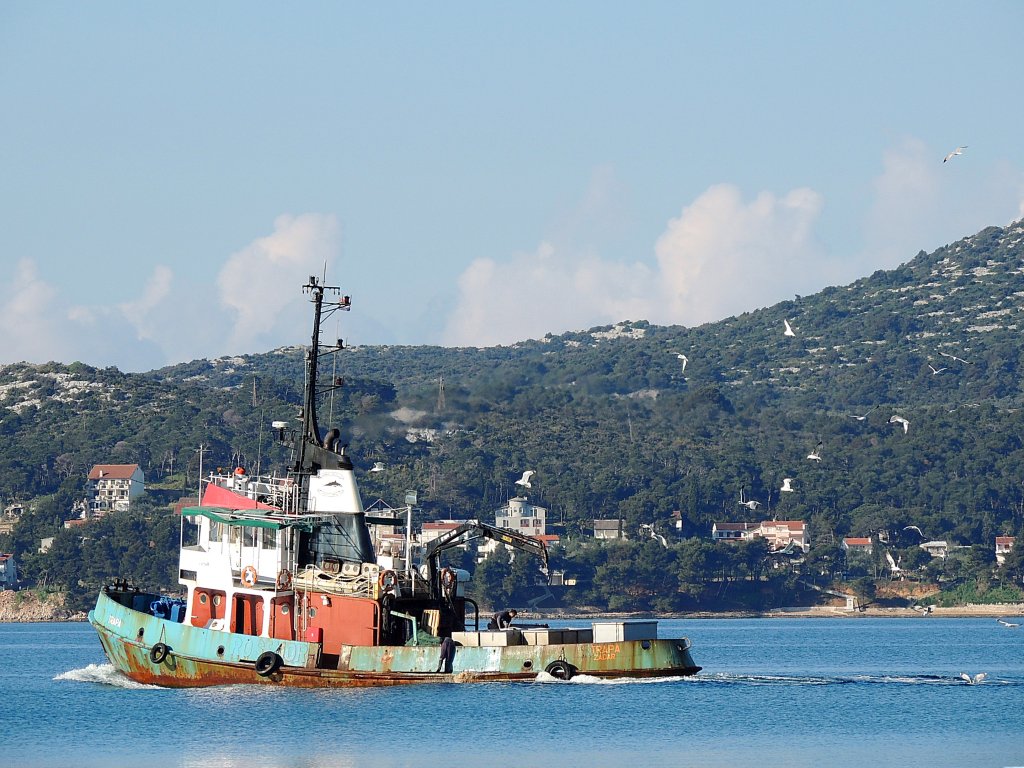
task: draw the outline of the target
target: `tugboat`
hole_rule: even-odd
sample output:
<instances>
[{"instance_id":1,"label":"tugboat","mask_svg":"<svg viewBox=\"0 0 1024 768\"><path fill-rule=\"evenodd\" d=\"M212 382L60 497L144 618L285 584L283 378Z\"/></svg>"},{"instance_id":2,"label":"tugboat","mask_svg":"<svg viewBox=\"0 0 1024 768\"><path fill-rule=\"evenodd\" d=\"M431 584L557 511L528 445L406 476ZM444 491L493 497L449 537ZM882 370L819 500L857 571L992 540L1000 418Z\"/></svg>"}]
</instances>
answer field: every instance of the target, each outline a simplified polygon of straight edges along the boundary
<instances>
[{"instance_id":1,"label":"tugboat","mask_svg":"<svg viewBox=\"0 0 1024 768\"><path fill-rule=\"evenodd\" d=\"M249 476L242 468L201 478L200 506L182 508L179 578L185 599L141 591L120 579L103 587L89 616L111 665L134 681L168 687L194 687L244 683L298 687L374 686L419 683L535 680L544 673L563 680L579 675L606 677L654 677L692 675L698 672L686 638L659 638L655 621L594 622L586 628L513 627L481 632L478 605L464 593L469 573L440 565L442 552L478 537L488 538L548 560L543 541L473 520L450 531L427 545L420 567L392 567L375 553L368 525L389 521L368 516L357 487L354 465L334 428L322 435L316 412L317 397L339 383L321 389L317 380L321 321L337 310L350 310L350 298L312 278L303 288L313 304L313 339L306 356L306 379L301 429L289 431L285 422L274 422L279 441L290 447L294 462L283 476Z\"/></svg>"}]
</instances>

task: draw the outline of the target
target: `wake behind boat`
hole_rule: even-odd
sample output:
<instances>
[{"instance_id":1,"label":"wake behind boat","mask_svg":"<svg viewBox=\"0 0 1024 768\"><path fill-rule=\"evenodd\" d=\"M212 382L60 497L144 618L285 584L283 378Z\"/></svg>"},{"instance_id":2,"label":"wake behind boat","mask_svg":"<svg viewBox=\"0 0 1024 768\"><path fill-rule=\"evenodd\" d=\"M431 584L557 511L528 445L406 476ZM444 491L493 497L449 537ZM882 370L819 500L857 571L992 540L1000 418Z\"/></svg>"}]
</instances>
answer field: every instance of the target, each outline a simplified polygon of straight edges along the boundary
<instances>
[{"instance_id":1,"label":"wake behind boat","mask_svg":"<svg viewBox=\"0 0 1024 768\"><path fill-rule=\"evenodd\" d=\"M697 673L686 638L659 638L655 621L595 622L581 629L519 628L481 632L478 606L465 593L467 572L441 566L442 553L473 538L489 538L548 560L543 541L472 520L429 543L417 568L406 558L399 568L377 561L352 462L335 428L322 435L315 409L320 389L317 379L321 321L332 312L351 308L347 295L325 303L325 292L341 293L311 277L306 287L314 309L312 344L307 353L302 428L291 433L284 422L275 422L279 440L291 447L294 462L284 476L250 476L240 469L203 478L200 506L183 508L178 582L187 591L184 600L143 592L120 580L103 588L89 617L113 666L134 681L172 687L257 683L302 687L371 686L429 682L533 680L543 672L564 680L580 674L602 677L654 677L690 675Z\"/></svg>"}]
</instances>

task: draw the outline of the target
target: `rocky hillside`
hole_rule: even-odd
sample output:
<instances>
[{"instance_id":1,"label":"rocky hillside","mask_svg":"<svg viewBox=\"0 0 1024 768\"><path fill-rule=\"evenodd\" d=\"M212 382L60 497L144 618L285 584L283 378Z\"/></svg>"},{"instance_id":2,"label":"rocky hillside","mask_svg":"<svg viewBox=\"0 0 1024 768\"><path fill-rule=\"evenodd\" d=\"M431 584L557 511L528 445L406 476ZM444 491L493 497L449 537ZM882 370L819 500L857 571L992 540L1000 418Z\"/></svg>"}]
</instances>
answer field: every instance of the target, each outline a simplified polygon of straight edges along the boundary
<instances>
[{"instance_id":1,"label":"rocky hillside","mask_svg":"<svg viewBox=\"0 0 1024 768\"><path fill-rule=\"evenodd\" d=\"M57 593L51 593L41 597L37 592L30 590L16 591L6 590L0 592L0 622L40 622L84 620L86 615L66 609L64 597Z\"/></svg>"}]
</instances>

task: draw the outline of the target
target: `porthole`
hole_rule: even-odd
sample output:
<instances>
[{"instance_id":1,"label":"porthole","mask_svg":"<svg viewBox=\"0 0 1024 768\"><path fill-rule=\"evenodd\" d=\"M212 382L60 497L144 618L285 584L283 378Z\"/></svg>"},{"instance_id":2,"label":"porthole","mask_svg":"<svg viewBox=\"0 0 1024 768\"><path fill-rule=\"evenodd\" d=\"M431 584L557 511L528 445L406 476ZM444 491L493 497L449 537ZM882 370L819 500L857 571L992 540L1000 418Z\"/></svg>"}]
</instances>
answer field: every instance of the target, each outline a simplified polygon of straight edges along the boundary
<instances>
[{"instance_id":1,"label":"porthole","mask_svg":"<svg viewBox=\"0 0 1024 768\"><path fill-rule=\"evenodd\" d=\"M523 664L523 668L528 670L532 668L533 664L531 660L525 660Z\"/></svg>"},{"instance_id":2,"label":"porthole","mask_svg":"<svg viewBox=\"0 0 1024 768\"><path fill-rule=\"evenodd\" d=\"M145 631L144 627L140 627L138 631L137 636L139 639L142 639L144 635L144 631Z\"/></svg>"},{"instance_id":3,"label":"porthole","mask_svg":"<svg viewBox=\"0 0 1024 768\"><path fill-rule=\"evenodd\" d=\"M225 647L222 645L218 646L218 647L216 652L218 656L223 656L225 651Z\"/></svg>"},{"instance_id":4,"label":"porthole","mask_svg":"<svg viewBox=\"0 0 1024 768\"><path fill-rule=\"evenodd\" d=\"M287 615L290 613L290 609L288 604L282 604L280 609L282 615Z\"/></svg>"},{"instance_id":5,"label":"porthole","mask_svg":"<svg viewBox=\"0 0 1024 768\"><path fill-rule=\"evenodd\" d=\"M214 606L220 606L222 601L222 599L220 595L215 595L213 598L213 602Z\"/></svg>"},{"instance_id":6,"label":"porthole","mask_svg":"<svg viewBox=\"0 0 1024 768\"><path fill-rule=\"evenodd\" d=\"M314 607L310 607L308 611L308 614L310 618L315 618L317 612L315 608Z\"/></svg>"},{"instance_id":7,"label":"porthole","mask_svg":"<svg viewBox=\"0 0 1024 768\"><path fill-rule=\"evenodd\" d=\"M208 595L204 592L205 593L200 593L199 598L199 600L200 604L205 605L208 603Z\"/></svg>"},{"instance_id":8,"label":"porthole","mask_svg":"<svg viewBox=\"0 0 1024 768\"><path fill-rule=\"evenodd\" d=\"M642 640L641 642L641 646L644 650L648 650L651 648L651 644L650 640Z\"/></svg>"}]
</instances>

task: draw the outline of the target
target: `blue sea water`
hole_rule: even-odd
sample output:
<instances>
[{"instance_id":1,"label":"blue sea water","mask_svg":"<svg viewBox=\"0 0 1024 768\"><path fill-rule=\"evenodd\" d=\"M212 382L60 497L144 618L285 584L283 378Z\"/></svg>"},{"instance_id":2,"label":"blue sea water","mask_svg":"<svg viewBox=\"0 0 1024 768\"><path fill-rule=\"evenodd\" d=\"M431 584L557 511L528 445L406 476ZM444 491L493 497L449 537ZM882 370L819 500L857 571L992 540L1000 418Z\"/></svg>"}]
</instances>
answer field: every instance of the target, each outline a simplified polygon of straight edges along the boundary
<instances>
[{"instance_id":1,"label":"blue sea water","mask_svg":"<svg viewBox=\"0 0 1024 768\"><path fill-rule=\"evenodd\" d=\"M526 683L425 685L386 689L285 690L255 685L174 691L139 685L124 679L107 664L91 626L80 623L0 625L0 762L21 768L146 766L150 768L419 768L504 766L570 768L833 766L1024 766L1024 628L1009 629L990 619L856 617L828 619L713 619L661 621L660 636L689 636L696 662L705 668L698 676L650 681L601 681L587 677ZM958 675L986 672L983 682L969 686Z\"/></svg>"}]
</instances>

